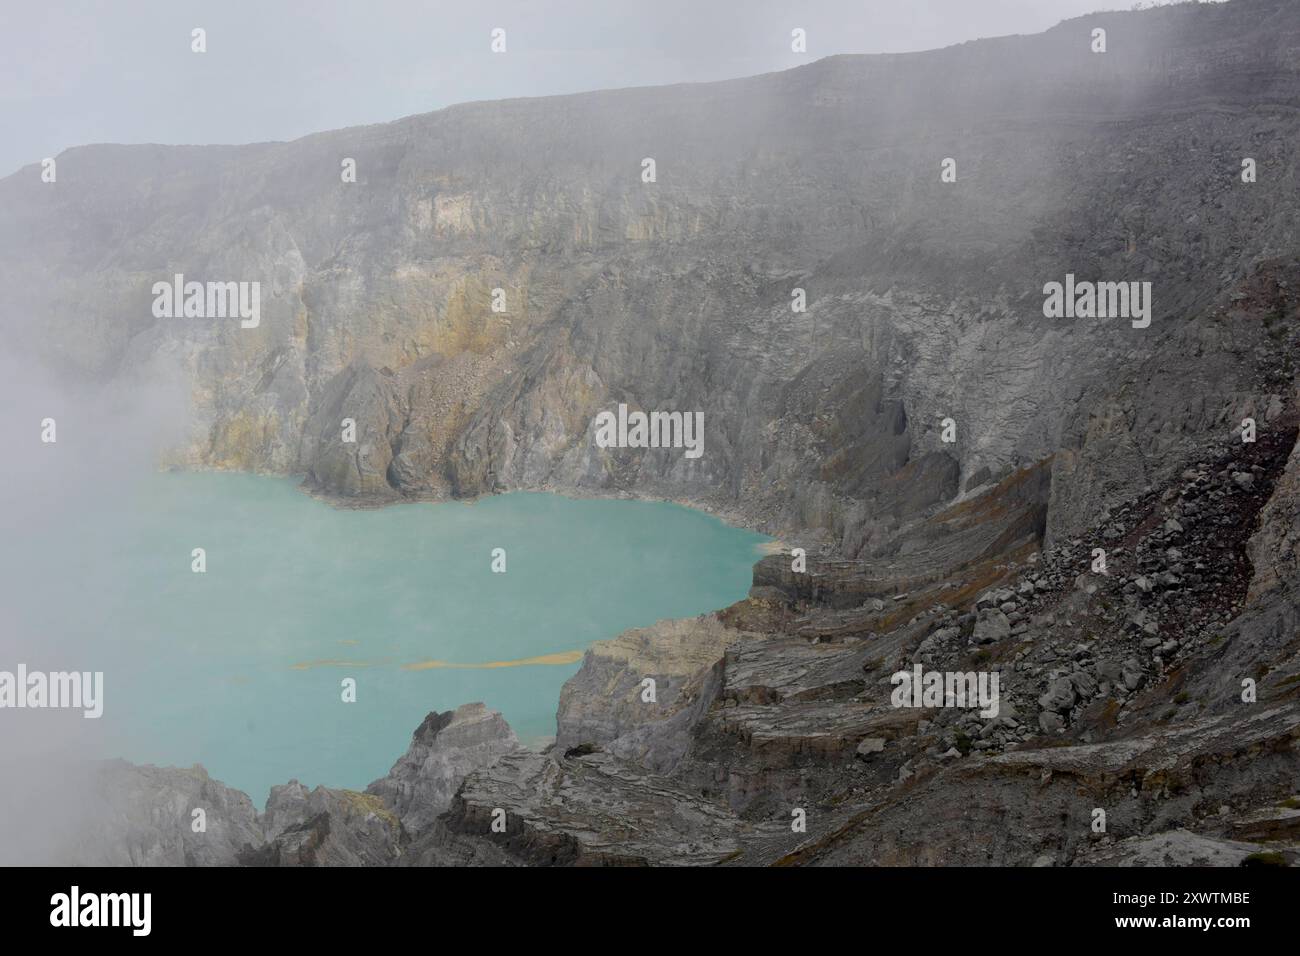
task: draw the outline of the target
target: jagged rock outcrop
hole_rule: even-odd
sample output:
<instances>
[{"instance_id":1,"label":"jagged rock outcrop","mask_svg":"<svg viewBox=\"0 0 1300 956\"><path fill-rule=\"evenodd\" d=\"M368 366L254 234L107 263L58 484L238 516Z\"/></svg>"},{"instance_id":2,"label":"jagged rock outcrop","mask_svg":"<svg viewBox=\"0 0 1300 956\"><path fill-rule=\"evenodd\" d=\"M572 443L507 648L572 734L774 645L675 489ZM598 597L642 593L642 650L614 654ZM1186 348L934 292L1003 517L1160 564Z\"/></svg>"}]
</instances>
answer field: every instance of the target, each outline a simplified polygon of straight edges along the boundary
<instances>
[{"instance_id":1,"label":"jagged rock outcrop","mask_svg":"<svg viewBox=\"0 0 1300 956\"><path fill-rule=\"evenodd\" d=\"M447 826L457 832L478 835L504 848L512 856L537 865L682 865L719 863L739 850L736 834L744 825L731 813L681 786L605 753L575 754L556 760L537 754L522 753L509 756L467 779L448 814ZM493 832L493 822L500 819L502 830Z\"/></svg>"},{"instance_id":2,"label":"jagged rock outcrop","mask_svg":"<svg viewBox=\"0 0 1300 956\"><path fill-rule=\"evenodd\" d=\"M95 810L64 853L65 861L83 865L118 866L234 866L245 848L262 846L264 838L256 810L248 796L211 779L198 765L188 769L136 766L123 761L111 761L101 768L89 801ZM196 810L203 811L201 832L196 832Z\"/></svg>"},{"instance_id":3,"label":"jagged rock outcrop","mask_svg":"<svg viewBox=\"0 0 1300 956\"><path fill-rule=\"evenodd\" d=\"M661 622L650 628L625 631L612 641L597 642L586 652L580 672L564 685L558 707L556 749L563 752L586 744L626 758L655 771L671 770L682 758L690 741L690 729L714 701L721 683L714 665L732 643L744 639L744 634L726 626L713 614L690 620Z\"/></svg>"},{"instance_id":4,"label":"jagged rock outcrop","mask_svg":"<svg viewBox=\"0 0 1300 956\"><path fill-rule=\"evenodd\" d=\"M472 703L444 713L431 713L414 733L409 749L393 766L388 775L370 784L365 792L380 798L397 816L407 833L416 835L447 809L453 796L466 776L472 771L491 766L500 756L521 749L517 738L499 712L489 710L481 703Z\"/></svg>"},{"instance_id":5,"label":"jagged rock outcrop","mask_svg":"<svg viewBox=\"0 0 1300 956\"><path fill-rule=\"evenodd\" d=\"M99 769L84 826L62 855L74 864L111 865L381 866L402 863L413 842L448 806L467 774L492 766L504 754L519 751L517 738L498 712L488 710L482 703L472 703L444 713L430 713L414 733L410 749L394 765L390 773L362 792L319 786L311 790L295 780L272 789L264 812L259 815L248 796L209 778L201 766L187 770L109 762ZM458 844L454 836L445 834L435 850L421 849L415 855L420 865L507 864L497 851ZM195 809L203 809L205 830L196 833L191 826Z\"/></svg>"},{"instance_id":6,"label":"jagged rock outcrop","mask_svg":"<svg viewBox=\"0 0 1300 956\"><path fill-rule=\"evenodd\" d=\"M310 791L296 780L272 789L261 823L267 843L241 854L239 863L250 866L370 866L391 864L400 856L402 829L397 815L376 796L351 790L337 790L318 786Z\"/></svg>"}]
</instances>

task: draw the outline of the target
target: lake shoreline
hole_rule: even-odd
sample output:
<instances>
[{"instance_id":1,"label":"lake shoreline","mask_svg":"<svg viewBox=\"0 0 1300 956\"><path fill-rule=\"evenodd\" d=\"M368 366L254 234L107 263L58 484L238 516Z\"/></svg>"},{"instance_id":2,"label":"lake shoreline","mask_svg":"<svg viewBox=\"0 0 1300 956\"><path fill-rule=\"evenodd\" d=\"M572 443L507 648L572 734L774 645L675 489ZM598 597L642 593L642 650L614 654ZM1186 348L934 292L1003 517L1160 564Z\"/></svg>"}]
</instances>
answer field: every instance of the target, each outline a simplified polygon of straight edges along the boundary
<instances>
[{"instance_id":1,"label":"lake shoreline","mask_svg":"<svg viewBox=\"0 0 1300 956\"><path fill-rule=\"evenodd\" d=\"M353 766L390 751L426 713L481 700L500 711L523 738L553 736L563 686L581 667L590 646L639 628L713 613L747 596L754 564L779 543L687 503L619 495L587 496L532 490L459 498L352 500L314 494L302 477L219 469L169 469L155 473L162 486L148 487L118 519L132 527L131 540L148 543L120 563L131 583L124 602L150 578L166 582L167 600L125 619L145 638L136 645L162 673L191 673L198 653L212 661L190 699L165 701L177 723L160 731L123 714L126 745L112 750L131 762L185 766L197 760L230 785L260 795L263 780L292 778L330 786L363 786L379 769L360 775ZM205 546L206 574L165 557L175 548L188 556L193 545ZM338 708L339 681L351 679L363 709ZM198 651L176 647L168 638L190 616L201 622L186 628ZM388 504L452 504L474 504L474 509L389 509ZM202 708L221 715L234 704L257 720L204 718ZM302 755L317 740L334 740L318 754Z\"/></svg>"},{"instance_id":2,"label":"lake shoreline","mask_svg":"<svg viewBox=\"0 0 1300 956\"><path fill-rule=\"evenodd\" d=\"M738 505L723 505L711 500L667 495L657 495L595 488L579 490L549 483L534 487L505 489L466 496L432 493L415 495L397 494L350 496L336 494L311 483L304 473L261 472L239 469L176 467L159 469L165 472L199 474L243 474L292 480L301 493L339 510L352 511L376 511L404 504L476 503L514 493L550 494L576 501L619 500L670 504L709 515L736 529L770 537L774 542L763 546L765 554L788 552L792 546L801 546L811 552L828 546L824 536L810 530L777 529Z\"/></svg>"}]
</instances>

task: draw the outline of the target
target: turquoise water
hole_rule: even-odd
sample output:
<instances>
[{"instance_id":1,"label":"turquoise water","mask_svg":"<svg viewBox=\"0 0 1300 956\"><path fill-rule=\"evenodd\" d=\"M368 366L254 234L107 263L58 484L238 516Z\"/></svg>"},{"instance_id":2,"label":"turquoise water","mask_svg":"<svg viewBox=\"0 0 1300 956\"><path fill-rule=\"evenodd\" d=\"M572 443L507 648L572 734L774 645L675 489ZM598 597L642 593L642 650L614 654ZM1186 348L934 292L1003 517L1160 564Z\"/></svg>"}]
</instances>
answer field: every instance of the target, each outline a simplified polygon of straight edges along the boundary
<instances>
[{"instance_id":1,"label":"turquoise water","mask_svg":"<svg viewBox=\"0 0 1300 956\"><path fill-rule=\"evenodd\" d=\"M6 570L30 588L49 588L49 600L21 603L45 609L22 627L86 635L91 648L78 668L105 671L105 713L98 728L106 751L137 762L206 767L211 775L263 802L270 787L294 777L309 785L360 788L387 772L426 713L480 700L501 711L523 741L551 735L561 685L579 668L575 653L624 629L719 608L745 596L762 537L688 509L665 503L575 499L521 492L468 503L404 504L377 510L338 510L305 495L289 480L237 474L160 474L99 508L85 502L74 553L61 548L57 573L42 571L40 547ZM464 666L554 656L566 663L525 663L493 668L409 667L429 660ZM191 550L206 548L207 573L191 572ZM507 573L492 573L492 549L505 548ZM340 681L356 679L356 703L342 702Z\"/></svg>"}]
</instances>

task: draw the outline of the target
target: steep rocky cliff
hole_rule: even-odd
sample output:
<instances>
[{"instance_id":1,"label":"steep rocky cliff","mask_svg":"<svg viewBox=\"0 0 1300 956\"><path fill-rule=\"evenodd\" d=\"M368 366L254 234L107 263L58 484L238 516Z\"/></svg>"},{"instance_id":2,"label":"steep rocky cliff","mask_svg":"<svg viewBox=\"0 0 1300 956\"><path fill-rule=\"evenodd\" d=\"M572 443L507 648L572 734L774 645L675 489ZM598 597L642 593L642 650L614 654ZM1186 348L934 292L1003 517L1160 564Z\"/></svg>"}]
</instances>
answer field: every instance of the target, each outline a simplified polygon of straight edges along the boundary
<instances>
[{"instance_id":1,"label":"steep rocky cliff","mask_svg":"<svg viewBox=\"0 0 1300 956\"><path fill-rule=\"evenodd\" d=\"M1097 394L1186 343L1168 336L1257 260L1295 249L1299 13L1282 0L1239 1L1072 19L1042 35L981 41L921 55L834 57L783 73L721 83L472 104L386 124L244 147L89 146L63 153L52 185L32 166L0 183L0 274L6 335L76 376L123 377L160 366L183 371L191 386L193 433L172 457L181 465L305 474L323 493L366 500L540 487L672 497L730 512L765 530L823 536L852 556L874 546L893 524L950 498L979 478L1040 460L1067 443L1074 451L1057 459L1054 489L1066 525L1120 480L1099 482L1087 463L1100 441L1124 452L1135 475L1158 453L1097 432ZM705 455L689 460L678 450L599 450L591 439L594 414L615 404L705 412ZM1041 287L1069 272L1088 279L1152 281L1154 321L1142 331L1121 320L1045 320ZM261 282L261 324L245 330L236 319L154 318L151 285L180 273L189 280ZM1268 394L1207 395L1193 414L1166 393L1143 413L1159 420L1161 438L1218 427L1220 414L1270 402ZM1090 52L1092 28L1108 29L1108 52ZM1256 159L1258 183L1240 182L1242 158ZM341 419L358 422L357 443L341 442ZM957 182L940 182L940 162L955 158ZM357 183L341 182L342 159L356 159ZM808 312L792 312L792 289L806 289ZM641 181L644 157L656 160L656 183ZM940 441L942 419L956 422L956 442ZM491 311L492 289L503 290L505 313Z\"/></svg>"}]
</instances>

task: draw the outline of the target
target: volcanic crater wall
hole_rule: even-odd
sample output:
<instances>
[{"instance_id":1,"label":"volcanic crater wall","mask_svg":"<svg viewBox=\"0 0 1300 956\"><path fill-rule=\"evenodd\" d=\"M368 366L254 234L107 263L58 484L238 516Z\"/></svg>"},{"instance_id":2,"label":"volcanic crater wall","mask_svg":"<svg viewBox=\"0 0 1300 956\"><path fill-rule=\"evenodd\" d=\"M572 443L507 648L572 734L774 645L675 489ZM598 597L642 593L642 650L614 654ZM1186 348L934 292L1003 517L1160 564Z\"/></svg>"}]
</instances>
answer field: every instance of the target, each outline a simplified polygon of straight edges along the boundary
<instances>
[{"instance_id":1,"label":"volcanic crater wall","mask_svg":"<svg viewBox=\"0 0 1300 956\"><path fill-rule=\"evenodd\" d=\"M44 184L32 166L0 182L0 308L14 344L74 377L124 381L162 367L182 372L189 386L193 431L171 459L180 466L304 474L319 492L365 502L531 488L669 497L711 507L769 531L809 534L852 555L882 546L891 528L974 486L1072 446L1054 465L1053 497L1066 528L1104 504L1105 488L1142 482L1141 452L1117 457L1120 478L1097 474L1113 456L1090 454L1115 383L1185 349L1221 290L1296 246L1300 7L1280 0L1238 0L1073 19L1041 35L980 41L925 54L832 57L788 72L720 83L469 104L381 125L241 147L87 146L60 155L58 184ZM704 412L705 454L596 448L592 418L622 401L635 408ZM1153 324L1043 318L1042 286L1065 277L1153 283ZM261 323L153 317L151 285L174 277L262 283ZM1201 415L1179 413L1167 392L1143 406L1187 433L1211 428L1268 395L1226 395ZM1108 53L1089 51L1092 28L1109 29ZM339 440L343 417L357 421L357 444ZM1240 163L1255 158L1259 182L1241 183ZM792 312L792 289L806 289L808 312ZM341 182L342 159L356 160L357 182ZM940 182L943 159L956 159L956 182ZM643 158L656 159L657 182L642 182ZM939 440L944 418L957 423L957 442ZM493 289L504 291L506 312L492 311Z\"/></svg>"}]
</instances>

